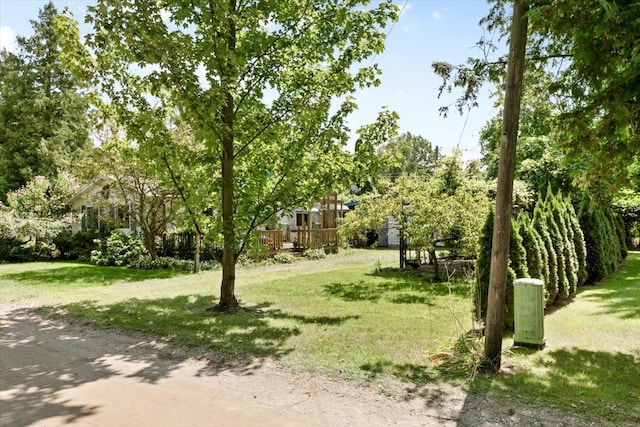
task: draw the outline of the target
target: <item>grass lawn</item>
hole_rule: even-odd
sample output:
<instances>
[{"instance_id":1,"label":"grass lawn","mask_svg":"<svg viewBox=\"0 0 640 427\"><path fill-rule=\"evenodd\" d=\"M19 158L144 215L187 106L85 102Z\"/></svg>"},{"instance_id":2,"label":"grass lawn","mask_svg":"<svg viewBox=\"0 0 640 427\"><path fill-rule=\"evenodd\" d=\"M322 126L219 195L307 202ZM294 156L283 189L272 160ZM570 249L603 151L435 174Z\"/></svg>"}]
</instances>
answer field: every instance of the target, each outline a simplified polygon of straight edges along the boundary
<instances>
[{"instance_id":1,"label":"grass lawn","mask_svg":"<svg viewBox=\"0 0 640 427\"><path fill-rule=\"evenodd\" d=\"M539 352L510 348L513 340L506 339L502 347L507 349L503 360L512 373L492 376L478 376L474 384L475 388L501 399L516 398L535 404L556 407L568 412L587 414L590 418L607 420L615 425L640 425L640 252L631 252L624 266L601 284L581 288L573 301L545 316L546 349Z\"/></svg>"},{"instance_id":2,"label":"grass lawn","mask_svg":"<svg viewBox=\"0 0 640 427\"><path fill-rule=\"evenodd\" d=\"M433 365L434 355L450 352L456 337L471 327L469 283L433 283L421 274L388 271L384 267L397 265L397 251L349 250L320 261L303 260L292 264L247 267L238 269L236 294L249 311L233 315L212 315L204 310L215 302L220 281L220 271L192 275L176 272L148 272L75 263L47 263L0 265L0 300L43 301L54 304L65 313L92 324L149 333L178 344L210 349L224 357L245 360L254 357L272 357L288 368L320 371L333 375L379 382L402 380L425 384L442 379L460 381L467 367L463 356L453 365ZM478 375L468 384L475 392L485 394L499 401L518 400L617 424L640 423L640 255L631 252L625 266L603 284L582 289L572 302L545 317L546 349L538 352L511 348L512 340L505 338L503 360L508 372L500 375Z\"/></svg>"}]
</instances>

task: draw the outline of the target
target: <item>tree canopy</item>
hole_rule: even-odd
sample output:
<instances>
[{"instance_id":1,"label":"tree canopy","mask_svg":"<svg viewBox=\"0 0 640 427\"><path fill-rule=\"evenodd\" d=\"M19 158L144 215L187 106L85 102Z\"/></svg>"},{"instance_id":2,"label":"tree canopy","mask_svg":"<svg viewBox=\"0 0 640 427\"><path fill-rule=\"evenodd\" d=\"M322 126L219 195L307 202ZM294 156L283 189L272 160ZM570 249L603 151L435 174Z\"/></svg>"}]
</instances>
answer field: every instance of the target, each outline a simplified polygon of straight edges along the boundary
<instances>
[{"instance_id":1,"label":"tree canopy","mask_svg":"<svg viewBox=\"0 0 640 427\"><path fill-rule=\"evenodd\" d=\"M195 159L179 159L179 163L191 163L209 173L198 176L172 175L187 202L196 196L187 189L201 187L218 196L218 201L210 206L220 217L218 230L223 238L223 276L219 306L223 308L237 306L234 292L235 261L252 235L251 231L278 211L291 209L331 190L332 184L343 175L347 155L342 149L349 137L345 119L356 107L351 96L356 89L379 84L377 64L361 65L384 48L384 27L397 17L397 7L389 0L371 7L368 1L337 1L303 0L282 2L229 0L221 1L135 0L99 0L90 10L86 20L95 27L87 42L93 54L80 59L108 98L109 108L125 127L128 137L169 166L173 144L170 116L177 115L188 125L195 140L202 145L202 155Z\"/></svg>"},{"instance_id":2,"label":"tree canopy","mask_svg":"<svg viewBox=\"0 0 640 427\"><path fill-rule=\"evenodd\" d=\"M585 2L540 0L528 2L530 25L527 46L527 74L525 92L531 95L536 91L547 104L536 103L536 116L543 119L539 123L552 125L549 129L530 129L526 126L528 111L524 109L522 134L533 132L535 136L542 136L541 131L578 167L573 170L585 185L606 183L609 187L627 183L629 179L627 166L640 150L638 131L640 109L637 89L640 85L640 62L637 53L637 35L640 31L640 22L636 19L640 12L640 6L637 2L615 1L605 3L595 0ZM477 102L477 92L484 82L491 81L501 87L503 83L505 58L490 58L496 47L487 36L478 43L486 55L479 58L470 58L464 66L435 62L432 67L443 79L442 91L452 91L456 86L463 89L455 105L461 111ZM509 30L509 1L495 0L491 12L481 21L490 33L496 31L500 37L506 37ZM544 112L553 106L551 122L545 119Z\"/></svg>"},{"instance_id":3,"label":"tree canopy","mask_svg":"<svg viewBox=\"0 0 640 427\"><path fill-rule=\"evenodd\" d=\"M17 37L17 54L5 50L0 53L0 200L6 200L6 194L23 186L36 176L55 177L59 171L70 171L73 162L83 150L89 146L87 113L88 105L82 91L83 85L66 69L61 56L61 40L55 29L55 22L59 14L51 1L41 9L37 20L30 21L34 31L32 37Z\"/></svg>"}]
</instances>

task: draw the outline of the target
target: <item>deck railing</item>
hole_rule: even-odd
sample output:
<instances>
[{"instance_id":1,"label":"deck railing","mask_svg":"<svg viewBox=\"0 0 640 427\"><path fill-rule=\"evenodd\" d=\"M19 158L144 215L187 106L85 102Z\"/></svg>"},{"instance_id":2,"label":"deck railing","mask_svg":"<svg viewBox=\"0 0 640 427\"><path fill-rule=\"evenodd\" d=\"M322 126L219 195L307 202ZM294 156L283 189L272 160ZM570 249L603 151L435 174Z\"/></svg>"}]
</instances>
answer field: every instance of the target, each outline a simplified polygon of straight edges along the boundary
<instances>
[{"instance_id":1,"label":"deck railing","mask_svg":"<svg viewBox=\"0 0 640 427\"><path fill-rule=\"evenodd\" d=\"M323 229L300 229L296 231L296 242L297 246L307 249L326 247L335 247L339 245L339 239L337 231L337 228L327 228Z\"/></svg>"},{"instance_id":2,"label":"deck railing","mask_svg":"<svg viewBox=\"0 0 640 427\"><path fill-rule=\"evenodd\" d=\"M259 238L260 243L264 245L273 251L280 251L283 247L283 236L281 230L258 230Z\"/></svg>"}]
</instances>

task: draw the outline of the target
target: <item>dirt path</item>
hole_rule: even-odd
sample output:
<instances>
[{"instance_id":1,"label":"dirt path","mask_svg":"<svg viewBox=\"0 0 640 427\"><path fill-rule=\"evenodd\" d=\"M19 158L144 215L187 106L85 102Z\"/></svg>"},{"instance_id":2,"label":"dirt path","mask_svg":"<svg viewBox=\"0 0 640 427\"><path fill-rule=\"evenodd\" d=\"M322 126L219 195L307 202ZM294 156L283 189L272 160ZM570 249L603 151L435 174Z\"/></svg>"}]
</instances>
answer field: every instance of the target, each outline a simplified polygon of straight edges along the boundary
<instances>
[{"instance_id":1,"label":"dirt path","mask_svg":"<svg viewBox=\"0 0 640 427\"><path fill-rule=\"evenodd\" d=\"M147 338L123 335L113 331L98 330L59 319L47 318L32 308L0 303L0 426L7 426L187 426L423 426L564 425L580 425L573 420L524 408L496 407L459 389L447 386L402 393L403 398L386 397L373 388L303 373L292 373L281 369L272 361L257 362L249 366L236 367L210 363L206 357L195 358L183 350L156 343Z\"/></svg>"}]
</instances>

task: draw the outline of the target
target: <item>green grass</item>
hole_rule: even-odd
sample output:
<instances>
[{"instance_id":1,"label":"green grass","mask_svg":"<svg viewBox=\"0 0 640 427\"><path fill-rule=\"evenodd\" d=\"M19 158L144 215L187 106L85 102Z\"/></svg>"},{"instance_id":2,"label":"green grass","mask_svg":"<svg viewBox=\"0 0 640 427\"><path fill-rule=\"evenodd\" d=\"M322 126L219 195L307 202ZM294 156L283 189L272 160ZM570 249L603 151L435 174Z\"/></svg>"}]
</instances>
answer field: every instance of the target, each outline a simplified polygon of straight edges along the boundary
<instances>
[{"instance_id":1,"label":"green grass","mask_svg":"<svg viewBox=\"0 0 640 427\"><path fill-rule=\"evenodd\" d=\"M479 376L474 383L476 389L501 400L516 398L536 405L558 408L565 412L585 415L589 418L606 420L616 425L636 425L640 423L640 252L631 252L624 266L601 284L583 288L571 303L545 316L546 349L539 352L509 348L513 341L505 340L503 348L508 348L502 361L513 373L491 376Z\"/></svg>"},{"instance_id":2,"label":"green grass","mask_svg":"<svg viewBox=\"0 0 640 427\"><path fill-rule=\"evenodd\" d=\"M471 326L467 283L433 283L422 274L396 272L378 268L396 265L397 252L352 250L318 261L301 260L293 264L246 267L238 269L236 294L250 310L233 315L213 315L204 310L217 300L220 271L189 275L176 272L149 272L73 263L49 263L0 265L0 296L3 300L44 301L58 305L56 309L94 325L152 334L157 339L214 350L219 356L245 362L255 357L276 359L284 366L386 384L390 381L412 381L418 388L436 381L470 379L469 372L476 359L473 354L455 353L473 340L455 339ZM503 375L476 375L467 384L474 393L486 394L491 400L505 403L514 401L580 415L586 419L618 425L640 424L640 252L631 252L624 267L602 284L583 288L571 302L545 316L546 348L541 352L512 348L511 338L504 339Z\"/></svg>"}]
</instances>

